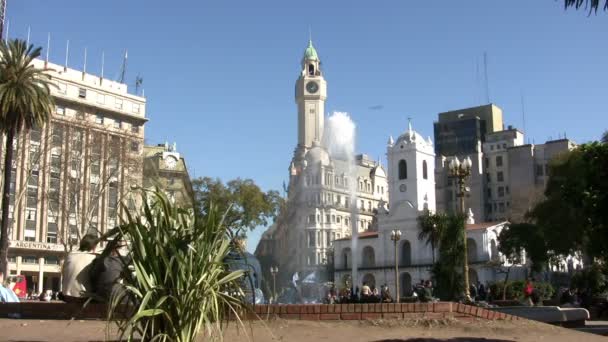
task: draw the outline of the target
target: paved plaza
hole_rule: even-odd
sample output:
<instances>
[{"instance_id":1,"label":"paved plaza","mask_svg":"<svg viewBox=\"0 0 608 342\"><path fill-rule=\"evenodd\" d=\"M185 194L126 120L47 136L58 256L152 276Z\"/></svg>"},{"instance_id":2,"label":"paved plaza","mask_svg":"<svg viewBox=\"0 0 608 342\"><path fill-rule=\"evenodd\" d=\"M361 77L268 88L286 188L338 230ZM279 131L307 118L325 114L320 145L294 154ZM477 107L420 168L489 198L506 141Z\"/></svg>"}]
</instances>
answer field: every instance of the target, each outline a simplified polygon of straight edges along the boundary
<instances>
[{"instance_id":1,"label":"paved plaza","mask_svg":"<svg viewBox=\"0 0 608 342\"><path fill-rule=\"evenodd\" d=\"M545 341L558 342L583 341L587 342L606 341L605 337L589 334L529 321L444 321L428 320L392 321L329 322L293 321L279 319L268 322L257 321L245 324L245 329L238 329L233 322L225 332L224 341L236 342L255 341L275 341L304 342L318 341L347 342L363 341L386 342L458 341L491 342L528 341L540 342ZM20 320L0 319L1 341L105 341L106 322L97 321L28 320ZM110 340L115 340L115 329L110 329ZM201 336L200 341L206 340Z\"/></svg>"}]
</instances>

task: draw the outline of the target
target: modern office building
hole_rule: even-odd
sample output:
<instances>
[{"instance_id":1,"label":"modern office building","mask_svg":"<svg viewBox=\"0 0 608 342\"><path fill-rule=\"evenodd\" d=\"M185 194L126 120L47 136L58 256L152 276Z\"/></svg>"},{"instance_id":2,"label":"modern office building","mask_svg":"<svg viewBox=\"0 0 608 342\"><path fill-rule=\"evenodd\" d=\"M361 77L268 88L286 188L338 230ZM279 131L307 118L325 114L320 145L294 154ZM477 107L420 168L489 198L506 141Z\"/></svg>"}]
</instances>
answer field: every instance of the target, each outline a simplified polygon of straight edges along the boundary
<instances>
[{"instance_id":1,"label":"modern office building","mask_svg":"<svg viewBox=\"0 0 608 342\"><path fill-rule=\"evenodd\" d=\"M142 185L142 158L146 104L145 98L128 93L127 85L77 70L35 59L35 67L49 69L48 75L56 86L51 89L56 106L49 124L20 133L15 139L9 216L10 220L9 270L11 274L22 274L26 276L29 291L36 292L49 289L60 291L60 266L67 251L77 247L80 238L87 233L100 234L113 227L121 220L121 201L134 208L136 199L129 196L132 185ZM4 155L4 139L3 135L0 155Z\"/></svg>"},{"instance_id":2,"label":"modern office building","mask_svg":"<svg viewBox=\"0 0 608 342\"><path fill-rule=\"evenodd\" d=\"M177 205L182 207L193 208L194 198L192 185L184 157L177 151L176 144L170 145L166 143L153 146L144 146L143 186L147 189L160 189Z\"/></svg>"},{"instance_id":3,"label":"modern office building","mask_svg":"<svg viewBox=\"0 0 608 342\"><path fill-rule=\"evenodd\" d=\"M542 199L548 173L548 164L552 158L575 147L575 143L567 139L556 140L537 145L524 143L524 133L510 126L502 130L502 110L494 104L442 113L435 124L436 154L436 185L437 207L439 211L455 212L458 207L457 186L449 176L448 163L454 157L463 158L470 157L473 163L470 177L467 182L469 191L466 198L467 208L471 209L477 221L486 222L510 220L515 221L522 221L526 212Z\"/></svg>"}]
</instances>

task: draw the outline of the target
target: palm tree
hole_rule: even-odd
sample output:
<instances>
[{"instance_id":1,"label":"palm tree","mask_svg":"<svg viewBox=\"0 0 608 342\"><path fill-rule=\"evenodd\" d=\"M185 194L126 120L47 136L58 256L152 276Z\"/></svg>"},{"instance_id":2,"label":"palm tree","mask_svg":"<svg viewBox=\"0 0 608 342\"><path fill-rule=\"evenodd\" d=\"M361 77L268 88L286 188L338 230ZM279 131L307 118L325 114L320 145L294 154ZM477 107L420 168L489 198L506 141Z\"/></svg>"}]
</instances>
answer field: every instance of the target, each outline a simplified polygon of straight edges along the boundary
<instances>
[{"instance_id":1,"label":"palm tree","mask_svg":"<svg viewBox=\"0 0 608 342\"><path fill-rule=\"evenodd\" d=\"M2 198L2 217L0 235L0 269L7 274L8 262L8 252L9 238L8 234L9 220L8 216L9 211L11 175L13 156L13 140L22 129L27 130L36 126L40 127L49 120L54 106L54 102L50 92L51 81L49 76L45 74L45 70L36 68L32 63L34 59L40 56L41 48L35 48L31 45L27 46L26 41L15 39L7 42L3 40L0 44L0 129L6 136L4 163L4 184Z\"/></svg>"},{"instance_id":2,"label":"palm tree","mask_svg":"<svg viewBox=\"0 0 608 342\"><path fill-rule=\"evenodd\" d=\"M608 0L603 0L603 6L601 5L602 0L564 0L564 4L566 9L573 7L577 9L584 7L585 9L589 9L589 14L593 13L591 12L597 13L598 9L603 8L603 10L608 11Z\"/></svg>"},{"instance_id":3,"label":"palm tree","mask_svg":"<svg viewBox=\"0 0 608 342\"><path fill-rule=\"evenodd\" d=\"M426 240L426 245L430 244L432 251L432 261L435 265L435 250L439 244L442 234L444 230L446 219L445 215L439 214L433 214L428 211L422 215L418 217L418 221L420 229L420 231L417 238L421 241Z\"/></svg>"}]
</instances>

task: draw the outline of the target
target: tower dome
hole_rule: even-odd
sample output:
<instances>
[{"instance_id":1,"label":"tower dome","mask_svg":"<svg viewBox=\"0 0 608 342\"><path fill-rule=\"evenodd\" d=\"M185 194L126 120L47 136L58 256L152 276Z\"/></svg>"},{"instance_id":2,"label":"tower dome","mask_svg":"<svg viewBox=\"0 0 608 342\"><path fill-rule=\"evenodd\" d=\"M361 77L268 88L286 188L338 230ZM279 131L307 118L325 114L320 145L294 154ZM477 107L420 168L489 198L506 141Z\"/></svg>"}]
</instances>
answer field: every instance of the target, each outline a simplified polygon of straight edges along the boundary
<instances>
[{"instance_id":1,"label":"tower dome","mask_svg":"<svg viewBox=\"0 0 608 342\"><path fill-rule=\"evenodd\" d=\"M303 58L306 60L315 60L315 61L319 60L317 52L312 43L312 40L309 40L309 43L307 48L305 49L304 56Z\"/></svg>"}]
</instances>

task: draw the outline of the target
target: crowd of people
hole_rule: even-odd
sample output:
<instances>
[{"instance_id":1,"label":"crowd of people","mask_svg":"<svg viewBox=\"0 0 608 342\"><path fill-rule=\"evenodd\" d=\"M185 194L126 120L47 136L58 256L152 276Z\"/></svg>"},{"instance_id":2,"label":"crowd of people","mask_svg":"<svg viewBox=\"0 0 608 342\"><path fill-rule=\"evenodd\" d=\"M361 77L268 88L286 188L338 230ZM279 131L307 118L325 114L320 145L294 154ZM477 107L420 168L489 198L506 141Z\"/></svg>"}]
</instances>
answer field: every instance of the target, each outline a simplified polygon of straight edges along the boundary
<instances>
[{"instance_id":1,"label":"crowd of people","mask_svg":"<svg viewBox=\"0 0 608 342\"><path fill-rule=\"evenodd\" d=\"M333 285L327 293L324 303L328 304L351 303L391 303L395 301L386 283L381 285L379 289L373 285L371 286L364 281L360 289L358 286L351 288L344 288L338 292ZM432 283L430 280L421 280L421 282L412 287L411 296L416 301L427 302L434 301Z\"/></svg>"}]
</instances>

